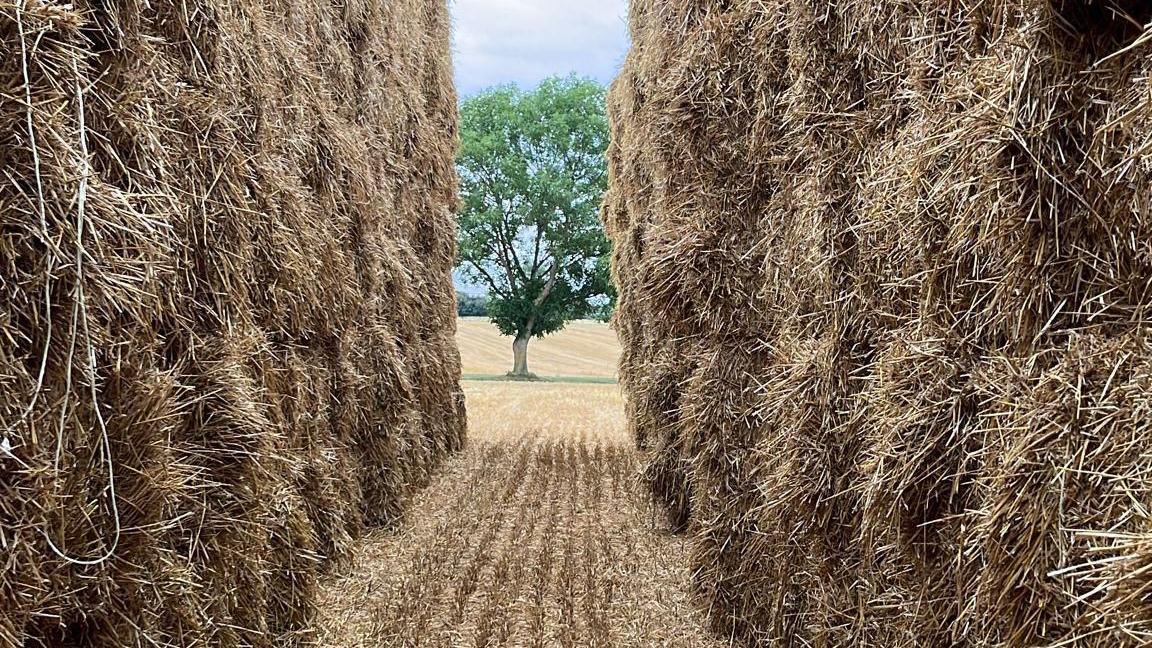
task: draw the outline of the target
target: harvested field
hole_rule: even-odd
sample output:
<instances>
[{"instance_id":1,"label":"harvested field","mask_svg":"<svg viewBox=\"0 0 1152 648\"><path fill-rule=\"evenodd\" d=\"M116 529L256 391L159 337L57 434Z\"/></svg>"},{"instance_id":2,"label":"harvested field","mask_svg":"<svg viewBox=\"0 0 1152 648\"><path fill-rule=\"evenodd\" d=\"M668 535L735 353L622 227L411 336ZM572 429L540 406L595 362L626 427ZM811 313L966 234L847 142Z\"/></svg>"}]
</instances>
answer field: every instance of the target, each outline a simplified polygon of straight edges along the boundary
<instances>
[{"instance_id":1,"label":"harvested field","mask_svg":"<svg viewBox=\"0 0 1152 648\"><path fill-rule=\"evenodd\" d=\"M525 435L536 434L547 440L584 440L595 443L629 444L625 423L623 398L619 386L602 384L498 382L464 381L469 411L469 426L488 441L515 440Z\"/></svg>"},{"instance_id":2,"label":"harvested field","mask_svg":"<svg viewBox=\"0 0 1152 648\"><path fill-rule=\"evenodd\" d=\"M456 98L451 76L448 15L444 0L254 1L0 0L0 646L292 646L312 638L319 574L349 561L353 542L366 528L391 524L445 456L462 446L465 422L454 333Z\"/></svg>"},{"instance_id":3,"label":"harvested field","mask_svg":"<svg viewBox=\"0 0 1152 648\"><path fill-rule=\"evenodd\" d=\"M839 0L632 0L633 49L611 93L610 189L604 208L620 297L615 323L623 344L621 375L632 433L645 452L647 484L666 506L671 524L691 533L694 589L716 632L748 646L1072 646L1084 648L1152 645L1152 251L1152 3L1130 0Z\"/></svg>"},{"instance_id":4,"label":"harvested field","mask_svg":"<svg viewBox=\"0 0 1152 648\"><path fill-rule=\"evenodd\" d=\"M529 346L530 370L542 377L615 378L620 354L620 345L615 333L607 324L589 320L577 320L567 324L563 330L540 339L533 339ZM487 318L467 317L459 319L457 337L460 349L463 374L468 376L477 375L494 376L506 374L512 367L512 338L501 336L497 328Z\"/></svg>"},{"instance_id":5,"label":"harvested field","mask_svg":"<svg viewBox=\"0 0 1152 648\"><path fill-rule=\"evenodd\" d=\"M320 618L321 644L342 647L413 646L714 646L702 633L702 616L690 606L687 594L686 541L651 529L656 520L636 482L637 457L623 428L617 387L607 385L495 383L466 382L471 434L468 449L451 461L436 483L425 491L404 525L392 532L378 531L365 538L351 573L328 584ZM548 406L559 389L571 390L564 413L548 419L531 416L524 405ZM585 428L570 428L582 420Z\"/></svg>"}]
</instances>

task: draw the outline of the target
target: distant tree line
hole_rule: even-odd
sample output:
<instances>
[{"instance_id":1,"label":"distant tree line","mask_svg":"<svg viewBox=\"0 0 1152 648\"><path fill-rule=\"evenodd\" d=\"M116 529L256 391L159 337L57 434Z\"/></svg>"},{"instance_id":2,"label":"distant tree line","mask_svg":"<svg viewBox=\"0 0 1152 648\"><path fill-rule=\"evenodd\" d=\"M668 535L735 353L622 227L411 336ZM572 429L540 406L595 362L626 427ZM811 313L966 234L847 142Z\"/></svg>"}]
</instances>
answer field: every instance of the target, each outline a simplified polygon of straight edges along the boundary
<instances>
[{"instance_id":1,"label":"distant tree line","mask_svg":"<svg viewBox=\"0 0 1152 648\"><path fill-rule=\"evenodd\" d=\"M465 317L484 317L488 316L488 298L485 296L478 296L457 292L458 316Z\"/></svg>"}]
</instances>

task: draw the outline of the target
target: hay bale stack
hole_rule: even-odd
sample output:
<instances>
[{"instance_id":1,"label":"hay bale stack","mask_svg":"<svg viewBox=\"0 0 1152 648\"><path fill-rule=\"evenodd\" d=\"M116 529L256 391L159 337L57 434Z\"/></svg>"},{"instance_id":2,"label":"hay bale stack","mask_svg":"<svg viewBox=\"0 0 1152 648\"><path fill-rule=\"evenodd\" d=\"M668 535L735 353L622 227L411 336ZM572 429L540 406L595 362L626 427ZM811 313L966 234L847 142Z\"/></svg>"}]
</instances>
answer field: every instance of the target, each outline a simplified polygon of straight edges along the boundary
<instances>
[{"instance_id":1,"label":"hay bale stack","mask_svg":"<svg viewBox=\"0 0 1152 648\"><path fill-rule=\"evenodd\" d=\"M1148 528L1152 521L1148 309L1152 302L1152 259L1147 244L1152 206L1152 30L1148 3L1119 0L995 0L928 3L897 0L683 2L674 0L632 0L633 49L609 97L613 136L604 220L613 240L620 304L615 323L625 346L621 368L633 433L648 457L646 476L675 526L693 533L695 586L716 631L748 645L1138 646L1151 641Z\"/></svg>"},{"instance_id":2,"label":"hay bale stack","mask_svg":"<svg viewBox=\"0 0 1152 648\"><path fill-rule=\"evenodd\" d=\"M440 1L313 3L304 1L143 3L130 0L61 4L39 0L0 1L0 463L0 645L192 645L265 646L309 643L317 578L328 565L343 561L364 527L392 522L440 459L462 445L464 427L453 297L456 103L449 60L447 7Z\"/></svg>"}]
</instances>

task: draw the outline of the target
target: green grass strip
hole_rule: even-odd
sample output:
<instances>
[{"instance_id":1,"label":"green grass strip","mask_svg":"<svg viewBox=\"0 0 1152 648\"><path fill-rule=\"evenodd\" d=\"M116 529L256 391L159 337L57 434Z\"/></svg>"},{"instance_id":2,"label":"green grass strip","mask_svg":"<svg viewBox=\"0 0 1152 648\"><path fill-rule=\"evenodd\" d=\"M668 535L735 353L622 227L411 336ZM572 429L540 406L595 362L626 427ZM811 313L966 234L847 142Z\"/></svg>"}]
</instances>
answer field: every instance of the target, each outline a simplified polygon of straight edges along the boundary
<instances>
[{"instance_id":1,"label":"green grass strip","mask_svg":"<svg viewBox=\"0 0 1152 648\"><path fill-rule=\"evenodd\" d=\"M466 381L493 382L529 382L552 383L599 384L617 384L617 380L613 377L589 376L539 376L534 379L526 379L512 378L506 375L474 374L463 374L462 379Z\"/></svg>"}]
</instances>

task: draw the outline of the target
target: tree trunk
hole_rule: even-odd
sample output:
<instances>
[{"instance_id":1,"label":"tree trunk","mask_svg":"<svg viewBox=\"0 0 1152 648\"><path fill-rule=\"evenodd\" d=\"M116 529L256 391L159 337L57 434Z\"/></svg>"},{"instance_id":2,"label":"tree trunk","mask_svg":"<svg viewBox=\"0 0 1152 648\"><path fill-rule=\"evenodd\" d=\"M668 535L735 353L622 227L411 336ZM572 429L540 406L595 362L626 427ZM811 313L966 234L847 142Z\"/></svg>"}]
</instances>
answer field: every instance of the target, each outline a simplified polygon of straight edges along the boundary
<instances>
[{"instance_id":1,"label":"tree trunk","mask_svg":"<svg viewBox=\"0 0 1152 648\"><path fill-rule=\"evenodd\" d=\"M520 335L515 338L513 342L514 362L513 370L511 375L519 377L529 377L527 354L528 344L530 340L530 335Z\"/></svg>"}]
</instances>

